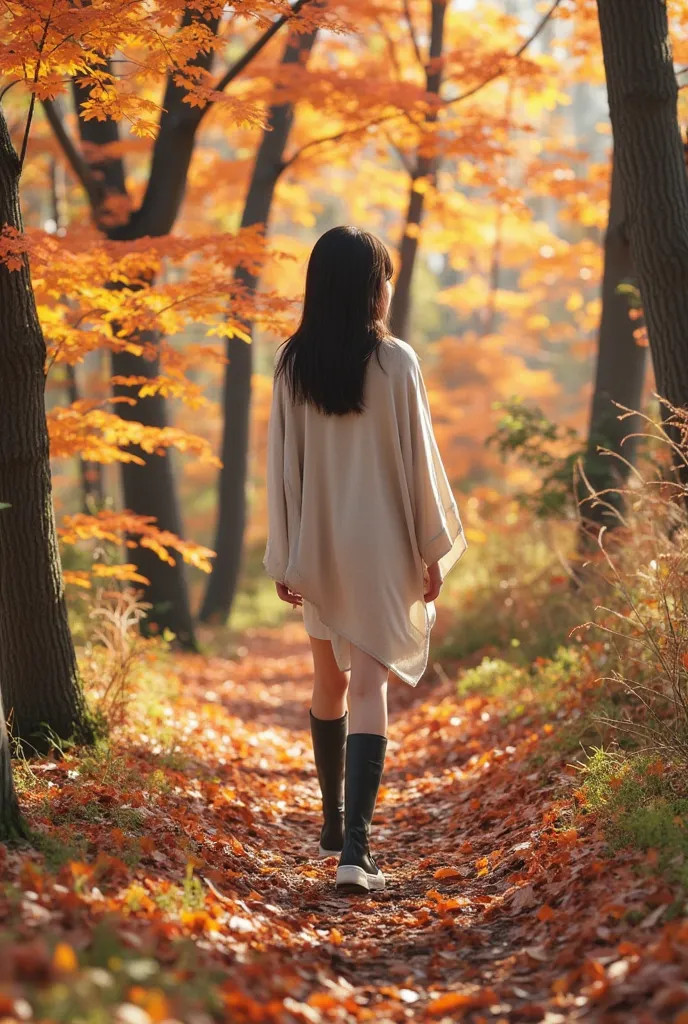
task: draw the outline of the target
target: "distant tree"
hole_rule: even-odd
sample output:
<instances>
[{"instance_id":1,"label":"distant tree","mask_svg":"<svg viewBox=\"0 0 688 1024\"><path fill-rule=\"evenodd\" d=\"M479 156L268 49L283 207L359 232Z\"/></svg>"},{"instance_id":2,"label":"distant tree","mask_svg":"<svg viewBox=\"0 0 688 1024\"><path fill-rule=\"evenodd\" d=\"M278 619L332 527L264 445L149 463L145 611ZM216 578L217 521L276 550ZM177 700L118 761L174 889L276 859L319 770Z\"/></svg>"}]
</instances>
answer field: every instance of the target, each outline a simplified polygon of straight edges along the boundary
<instances>
[{"instance_id":1,"label":"distant tree","mask_svg":"<svg viewBox=\"0 0 688 1024\"><path fill-rule=\"evenodd\" d=\"M408 199L404 230L399 250L399 265L390 312L390 327L395 336L405 338L408 330L408 320L411 302L411 285L419 242L420 227L427 188L435 179L437 159L432 147L428 152L429 141L424 139L408 165L410 179ZM428 54L424 66L426 92L430 105L425 118L424 129L430 132L437 121L440 108L439 96L442 79L442 61L447 0L436 0L431 4ZM412 34L415 49L421 60L419 47L409 13L409 30Z\"/></svg>"},{"instance_id":2,"label":"distant tree","mask_svg":"<svg viewBox=\"0 0 688 1024\"><path fill-rule=\"evenodd\" d=\"M239 579L246 518L246 486L248 466L253 346L239 337L228 338L226 349L227 362L223 388L223 429L221 451L222 466L218 478L218 511L214 549L216 553L200 614L201 621L227 621ZM277 183L284 166L284 156L294 115L294 101L273 103L269 108L266 125L258 148L244 205L241 224L243 229L262 223L267 231ZM289 38L280 63L283 69L307 60L317 35L314 31ZM255 295L259 279L258 273L239 266L234 277L249 298ZM253 322L244 324L248 336L253 337Z\"/></svg>"}]
</instances>

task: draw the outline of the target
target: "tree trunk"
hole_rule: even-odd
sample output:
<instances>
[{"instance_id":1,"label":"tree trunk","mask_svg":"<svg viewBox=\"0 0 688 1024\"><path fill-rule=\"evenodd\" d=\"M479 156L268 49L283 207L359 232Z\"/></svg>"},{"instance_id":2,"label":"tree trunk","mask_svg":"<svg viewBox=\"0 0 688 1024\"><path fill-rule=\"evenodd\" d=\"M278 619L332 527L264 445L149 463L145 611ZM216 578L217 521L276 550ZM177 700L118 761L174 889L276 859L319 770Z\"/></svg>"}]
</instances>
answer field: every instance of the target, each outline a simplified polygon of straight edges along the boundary
<instances>
[{"instance_id":1,"label":"tree trunk","mask_svg":"<svg viewBox=\"0 0 688 1024\"><path fill-rule=\"evenodd\" d=\"M103 507L105 498L103 484L102 464L80 457L78 459L82 498L82 511L87 514L92 514ZM79 400L80 396L75 366L69 363L65 365L67 384L68 401L72 404Z\"/></svg>"},{"instance_id":2,"label":"tree trunk","mask_svg":"<svg viewBox=\"0 0 688 1024\"><path fill-rule=\"evenodd\" d=\"M411 175L405 228L399 252L400 263L390 309L390 328L394 336L404 339L407 335L411 296L411 287L418 247L419 236L424 204L425 190L417 192L416 187L418 180L434 181L436 173L437 158L418 153ZM442 80L441 60L443 51L444 25L447 6L446 0L434 0L431 7L431 27L428 65L426 71L426 91L430 95L438 98ZM433 106L426 118L426 125L432 125L437 121L438 108Z\"/></svg>"},{"instance_id":3,"label":"tree trunk","mask_svg":"<svg viewBox=\"0 0 688 1024\"><path fill-rule=\"evenodd\" d=\"M82 495L82 509L84 513L90 514L103 506L104 498L102 472L102 465L79 456L78 461ZM52 159L50 169L51 211L55 231L59 232L67 223L64 175L56 160ZM73 364L65 363L65 369L68 401L72 404L78 401L80 397L76 368Z\"/></svg>"},{"instance_id":4,"label":"tree trunk","mask_svg":"<svg viewBox=\"0 0 688 1024\"><path fill-rule=\"evenodd\" d=\"M215 543L216 554L200 614L201 622L225 622L229 615L239 580L246 516L246 493L250 432L251 380L253 368L252 345L232 337L227 343L226 353L228 361L224 376L223 395L223 431L221 449L222 466L218 479L218 516ZM263 223L267 229L274 195L294 114L293 103L272 105L257 155L242 217L241 228ZM312 32L289 39L282 60L283 67L306 61L314 44L316 32ZM255 295L259 277L239 266L235 275L249 296ZM246 323L245 330L253 337L253 323Z\"/></svg>"},{"instance_id":5,"label":"tree trunk","mask_svg":"<svg viewBox=\"0 0 688 1024\"><path fill-rule=\"evenodd\" d=\"M139 572L150 581L144 592L144 600L151 604L144 625L147 630L152 624L157 631L171 630L182 647L195 651L196 643L185 574L181 555L175 555L173 566L163 561L151 550L137 544L130 552ZM124 463L121 468L124 507L138 514L155 516L158 528L182 536L182 524L170 451L162 456L152 455L133 445L130 451L144 460L143 465ZM166 401L160 393L142 399L137 397L139 387L115 386L114 395L136 397L135 405L123 403L117 405L118 414L124 419L143 423L147 426L162 428L168 426ZM140 375L145 364L145 376L156 377L160 373L158 360L145 360L128 352L112 352L112 374L127 377ZM142 336L138 339L144 343L156 340L151 335Z\"/></svg>"},{"instance_id":6,"label":"tree trunk","mask_svg":"<svg viewBox=\"0 0 688 1024\"><path fill-rule=\"evenodd\" d=\"M632 464L637 443L632 436L641 425L637 416L619 420L620 412L614 402L636 411L641 405L646 362L646 348L637 344L633 335L634 326L629 314L629 296L619 292L619 286L630 281L633 276L626 221L615 160L612 167L609 214L604 246L604 267L602 287L602 307L598 338L597 361L585 466L585 475L596 493L623 486L628 476L628 467L619 459L599 454L600 448L616 453ZM583 485L579 493L583 523L583 546L593 532L596 538L600 525L613 527L618 521L609 510L588 500L588 489ZM611 492L604 499L619 509L623 506L619 495Z\"/></svg>"},{"instance_id":7,"label":"tree trunk","mask_svg":"<svg viewBox=\"0 0 688 1024\"><path fill-rule=\"evenodd\" d=\"M63 740L91 741L92 733L78 679L74 650L68 624L54 518L44 397L45 379L45 345L37 314L26 257L17 271L0 264L0 497L12 506L0 513L0 681L4 703L13 734L29 749L48 750L51 734ZM0 224L22 231L18 189L20 166L0 111Z\"/></svg>"},{"instance_id":8,"label":"tree trunk","mask_svg":"<svg viewBox=\"0 0 688 1024\"><path fill-rule=\"evenodd\" d=\"M688 407L688 180L677 116L677 88L670 48L665 0L598 0L598 6L616 160L626 216L632 264L637 275L659 395L677 407Z\"/></svg>"},{"instance_id":9,"label":"tree trunk","mask_svg":"<svg viewBox=\"0 0 688 1024\"><path fill-rule=\"evenodd\" d=\"M28 837L26 829L20 813L13 781L11 757L9 740L1 692L0 695L0 843Z\"/></svg>"}]
</instances>

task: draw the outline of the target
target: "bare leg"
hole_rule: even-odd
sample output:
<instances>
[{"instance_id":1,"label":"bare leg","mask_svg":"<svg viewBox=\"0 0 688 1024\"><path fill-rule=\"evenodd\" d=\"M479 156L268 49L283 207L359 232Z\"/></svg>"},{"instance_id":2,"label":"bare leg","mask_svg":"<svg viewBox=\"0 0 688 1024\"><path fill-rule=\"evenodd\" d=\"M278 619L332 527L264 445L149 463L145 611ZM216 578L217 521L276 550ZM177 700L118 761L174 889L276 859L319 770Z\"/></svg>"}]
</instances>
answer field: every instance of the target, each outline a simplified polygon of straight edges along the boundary
<instances>
[{"instance_id":1,"label":"bare leg","mask_svg":"<svg viewBox=\"0 0 688 1024\"><path fill-rule=\"evenodd\" d=\"M311 710L314 717L320 720L329 721L341 718L347 712L346 700L349 683L349 675L338 668L330 641L310 637L310 641L314 664L314 680Z\"/></svg>"},{"instance_id":2,"label":"bare leg","mask_svg":"<svg viewBox=\"0 0 688 1024\"><path fill-rule=\"evenodd\" d=\"M351 650L351 678L349 692L350 715L349 720L349 734L363 733L386 737L388 724L387 693L388 669L371 656L352 645Z\"/></svg>"}]
</instances>

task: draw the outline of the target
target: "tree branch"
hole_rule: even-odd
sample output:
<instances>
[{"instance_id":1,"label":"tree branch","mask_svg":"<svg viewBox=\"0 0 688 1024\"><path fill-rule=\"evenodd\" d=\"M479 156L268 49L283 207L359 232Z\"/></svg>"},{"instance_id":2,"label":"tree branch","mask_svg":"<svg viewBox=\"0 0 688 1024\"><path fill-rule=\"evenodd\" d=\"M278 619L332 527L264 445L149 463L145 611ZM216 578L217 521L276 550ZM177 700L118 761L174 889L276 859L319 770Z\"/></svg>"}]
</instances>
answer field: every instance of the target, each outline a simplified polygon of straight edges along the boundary
<instances>
[{"instance_id":1,"label":"tree branch","mask_svg":"<svg viewBox=\"0 0 688 1024\"><path fill-rule=\"evenodd\" d=\"M505 62L497 71L484 80L453 99L444 102L443 107L450 107L474 95L486 86L504 74L506 62L518 59L541 33L560 4L562 0L553 0L552 4L531 34ZM306 143L292 154L282 165L283 172L299 159L304 153L313 148L326 143L339 141L343 138L365 132L370 128L386 124L398 117L409 116L406 112L400 111L393 114L389 114L372 120L366 124L349 129L345 129L335 134L312 140Z\"/></svg>"},{"instance_id":2,"label":"tree branch","mask_svg":"<svg viewBox=\"0 0 688 1024\"><path fill-rule=\"evenodd\" d=\"M70 167L84 189L95 212L103 198L102 189L92 174L88 164L70 136L65 127L55 101L47 98L42 100L43 108L47 119Z\"/></svg>"},{"instance_id":3,"label":"tree branch","mask_svg":"<svg viewBox=\"0 0 688 1024\"><path fill-rule=\"evenodd\" d=\"M409 157L405 152L394 140L389 132L384 128L384 133L388 143L392 149L396 151L402 165L408 174L412 176L414 169L412 163Z\"/></svg>"},{"instance_id":4,"label":"tree branch","mask_svg":"<svg viewBox=\"0 0 688 1024\"><path fill-rule=\"evenodd\" d=\"M446 108L473 96L489 84L502 76L505 72L508 63L519 58L541 33L544 29L561 3L561 0L555 0L531 34L512 55L507 58L498 68L495 72L478 84L451 100L445 102Z\"/></svg>"},{"instance_id":5,"label":"tree branch","mask_svg":"<svg viewBox=\"0 0 688 1024\"><path fill-rule=\"evenodd\" d=\"M19 158L19 171L22 171L28 145L29 135L35 109L36 95L35 89L32 90L26 125ZM46 19L38 49L36 64L33 80L33 85L36 86L39 77L42 55L50 24L55 0L53 0L50 12Z\"/></svg>"},{"instance_id":6,"label":"tree branch","mask_svg":"<svg viewBox=\"0 0 688 1024\"><path fill-rule=\"evenodd\" d=\"M385 41L389 56L395 72L397 81L402 83L403 79L403 74L397 54L394 41L387 30L385 26L383 18L379 16L376 20L377 25Z\"/></svg>"},{"instance_id":7,"label":"tree branch","mask_svg":"<svg viewBox=\"0 0 688 1024\"><path fill-rule=\"evenodd\" d=\"M414 51L420 67L425 71L425 64L423 60L415 30L409 0L403 0L403 7L405 19L407 23Z\"/></svg>"},{"instance_id":8,"label":"tree branch","mask_svg":"<svg viewBox=\"0 0 688 1024\"><path fill-rule=\"evenodd\" d=\"M227 71L214 86L214 91L221 92L241 73L264 48L273 36L305 6L310 0L296 0L288 14L282 15L271 24L263 33ZM199 124L212 105L213 104L209 104L199 111Z\"/></svg>"},{"instance_id":9,"label":"tree branch","mask_svg":"<svg viewBox=\"0 0 688 1024\"><path fill-rule=\"evenodd\" d=\"M348 129L344 129L339 132L329 136L311 140L292 153L289 158L281 163L281 174L300 158L305 152L314 147L331 142L336 142L348 136L353 135L359 132L366 132L371 127L391 119L387 117L354 128Z\"/></svg>"}]
</instances>

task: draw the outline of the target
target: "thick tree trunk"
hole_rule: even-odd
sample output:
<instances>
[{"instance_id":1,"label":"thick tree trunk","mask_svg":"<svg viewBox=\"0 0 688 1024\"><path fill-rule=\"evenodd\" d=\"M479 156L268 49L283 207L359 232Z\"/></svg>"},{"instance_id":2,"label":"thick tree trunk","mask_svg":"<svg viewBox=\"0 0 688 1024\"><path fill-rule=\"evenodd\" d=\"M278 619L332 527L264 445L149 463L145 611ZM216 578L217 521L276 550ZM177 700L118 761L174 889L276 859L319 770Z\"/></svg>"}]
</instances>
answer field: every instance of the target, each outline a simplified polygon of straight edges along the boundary
<instances>
[{"instance_id":1,"label":"thick tree trunk","mask_svg":"<svg viewBox=\"0 0 688 1024\"><path fill-rule=\"evenodd\" d=\"M201 622L223 622L227 620L236 592L240 572L246 516L246 491L250 430L251 380L253 369L252 345L232 337L228 340L226 353L228 362L225 372L223 390L223 432L221 448L222 467L218 479L218 515L215 542L216 555L200 614ZM242 228L264 223L267 230L274 195L294 114L293 104L272 105L257 155L242 217ZM306 61L314 43L316 32L290 38L281 61L283 67ZM255 295L259 277L240 266L234 275L249 296ZM253 323L245 325L248 334L253 335Z\"/></svg>"},{"instance_id":2,"label":"thick tree trunk","mask_svg":"<svg viewBox=\"0 0 688 1024\"><path fill-rule=\"evenodd\" d=\"M416 186L420 179L433 182L436 172L436 158L418 153L412 170L404 232L399 252L399 268L390 310L390 327L394 336L404 339L407 335L411 297L411 286L418 248L420 227L426 191L418 191ZM426 92L433 97L439 96L442 79L441 61L443 50L444 28L447 0L434 0L431 6L431 23L429 61L426 76ZM438 108L431 108L426 118L426 124L431 125L437 121Z\"/></svg>"},{"instance_id":3,"label":"thick tree trunk","mask_svg":"<svg viewBox=\"0 0 688 1024\"><path fill-rule=\"evenodd\" d=\"M36 311L27 260L20 269L12 271L0 264L0 497L12 506L0 512L0 680L4 706L14 735L29 749L48 750L51 733L64 740L90 741L92 734L77 675L75 655L67 619L52 500L48 437L44 401L45 373L45 345ZM0 111L0 224L22 231L18 189L20 166Z\"/></svg>"},{"instance_id":4,"label":"thick tree trunk","mask_svg":"<svg viewBox=\"0 0 688 1024\"><path fill-rule=\"evenodd\" d=\"M621 413L615 403L636 410L641 406L646 363L646 348L637 344L633 335L634 324L630 317L628 295L619 292L619 286L630 281L633 275L624 208L615 161L612 168L609 215L604 247L604 267L602 287L602 307L598 338L597 361L585 466L585 475L596 493L622 487L628 477L628 467L619 459L598 453L600 448L618 454L632 464L634 459L636 444L633 436L641 425L637 416L619 420ZM596 537L600 525L614 526L619 523L611 511L589 500L587 487L582 486L580 493L584 545L592 531ZM622 504L620 495L612 493L605 496L605 501L620 509Z\"/></svg>"},{"instance_id":5,"label":"thick tree trunk","mask_svg":"<svg viewBox=\"0 0 688 1024\"><path fill-rule=\"evenodd\" d=\"M665 0L598 0L598 5L616 161L624 204L632 263L637 275L659 395L678 407L688 407L688 180L677 116L677 88L670 48Z\"/></svg>"}]
</instances>

